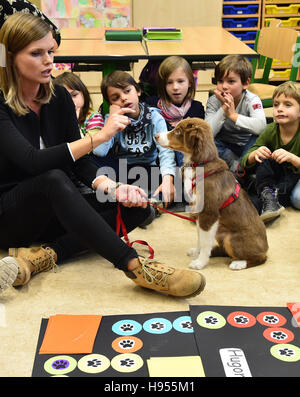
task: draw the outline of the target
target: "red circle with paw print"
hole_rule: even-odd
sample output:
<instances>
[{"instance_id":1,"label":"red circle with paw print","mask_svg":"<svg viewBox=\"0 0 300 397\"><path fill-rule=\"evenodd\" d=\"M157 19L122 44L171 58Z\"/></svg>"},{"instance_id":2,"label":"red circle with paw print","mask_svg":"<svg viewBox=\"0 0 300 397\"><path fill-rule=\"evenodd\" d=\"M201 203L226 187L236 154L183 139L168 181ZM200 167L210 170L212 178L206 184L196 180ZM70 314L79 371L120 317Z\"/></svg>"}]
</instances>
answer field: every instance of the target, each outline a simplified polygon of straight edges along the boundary
<instances>
[{"instance_id":1,"label":"red circle with paw print","mask_svg":"<svg viewBox=\"0 0 300 397\"><path fill-rule=\"evenodd\" d=\"M270 327L277 327L275 328L281 327L287 322L286 318L279 314L274 312L263 312L257 315L257 321L261 324Z\"/></svg>"},{"instance_id":2,"label":"red circle with paw print","mask_svg":"<svg viewBox=\"0 0 300 397\"><path fill-rule=\"evenodd\" d=\"M253 326L256 322L256 318L252 315L249 313L241 311L237 311L229 314L227 318L228 323L233 326L240 328L247 328Z\"/></svg>"},{"instance_id":3,"label":"red circle with paw print","mask_svg":"<svg viewBox=\"0 0 300 397\"><path fill-rule=\"evenodd\" d=\"M273 328L268 328L263 332L263 336L268 340L274 343L283 344L289 343L290 342L294 340L294 333L289 330L285 328L277 328L271 327Z\"/></svg>"}]
</instances>

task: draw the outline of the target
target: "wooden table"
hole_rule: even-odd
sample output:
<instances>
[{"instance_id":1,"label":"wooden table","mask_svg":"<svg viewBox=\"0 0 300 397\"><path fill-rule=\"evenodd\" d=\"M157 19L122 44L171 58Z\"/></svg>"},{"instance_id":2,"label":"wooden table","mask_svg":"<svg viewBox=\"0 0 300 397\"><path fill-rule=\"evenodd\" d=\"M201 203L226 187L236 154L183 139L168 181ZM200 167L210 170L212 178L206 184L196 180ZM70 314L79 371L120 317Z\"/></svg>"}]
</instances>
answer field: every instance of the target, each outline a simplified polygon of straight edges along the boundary
<instances>
[{"instance_id":1,"label":"wooden table","mask_svg":"<svg viewBox=\"0 0 300 397\"><path fill-rule=\"evenodd\" d=\"M66 62L103 63L119 63L123 61L130 62L137 61L140 59L162 59L171 55L180 55L191 61L218 61L228 54L237 54L244 55L248 57L257 57L257 53L237 38L221 27L210 26L212 27L201 26L203 27L182 27L182 40L170 41L172 40L146 41L147 46L142 42L131 41L117 42L109 42L99 38L103 32L102 29L91 30L88 28L83 28L79 30L71 28L65 28L61 31L67 38L62 37L61 45L55 53L55 62ZM82 35L80 39L77 38Z\"/></svg>"},{"instance_id":2,"label":"wooden table","mask_svg":"<svg viewBox=\"0 0 300 397\"><path fill-rule=\"evenodd\" d=\"M140 59L148 59L144 48L141 43L137 41L115 42L108 42L104 40L99 40L93 39L89 40L83 39L67 39L65 40L61 40L61 44L55 53L55 58L54 62L71 62L102 63L103 61L116 62L124 60L127 61L136 61Z\"/></svg>"},{"instance_id":3,"label":"wooden table","mask_svg":"<svg viewBox=\"0 0 300 397\"><path fill-rule=\"evenodd\" d=\"M244 43L221 27L211 26L200 27L182 27L182 40L174 41L147 41L148 55L150 59L162 59L171 55L178 55L184 57L188 60L193 61L219 61L225 56L229 54L237 54L249 57L257 57L257 53Z\"/></svg>"},{"instance_id":4,"label":"wooden table","mask_svg":"<svg viewBox=\"0 0 300 397\"><path fill-rule=\"evenodd\" d=\"M60 32L62 40L74 40L78 39L83 40L100 40L104 39L105 29L104 27L95 28L77 27L79 28L73 27L64 27L60 29Z\"/></svg>"}]
</instances>

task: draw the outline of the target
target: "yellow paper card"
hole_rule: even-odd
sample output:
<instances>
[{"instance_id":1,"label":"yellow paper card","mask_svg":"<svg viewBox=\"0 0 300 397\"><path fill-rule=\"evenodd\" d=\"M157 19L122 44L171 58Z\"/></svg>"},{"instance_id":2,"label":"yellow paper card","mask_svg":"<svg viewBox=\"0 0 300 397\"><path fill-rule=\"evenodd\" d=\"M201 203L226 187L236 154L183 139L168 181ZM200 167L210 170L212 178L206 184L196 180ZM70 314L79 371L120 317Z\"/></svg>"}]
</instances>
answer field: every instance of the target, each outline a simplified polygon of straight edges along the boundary
<instances>
[{"instance_id":1,"label":"yellow paper card","mask_svg":"<svg viewBox=\"0 0 300 397\"><path fill-rule=\"evenodd\" d=\"M205 377L205 375L202 363L200 356L183 356L181 357L151 357L147 362L149 374L150 377Z\"/></svg>"}]
</instances>

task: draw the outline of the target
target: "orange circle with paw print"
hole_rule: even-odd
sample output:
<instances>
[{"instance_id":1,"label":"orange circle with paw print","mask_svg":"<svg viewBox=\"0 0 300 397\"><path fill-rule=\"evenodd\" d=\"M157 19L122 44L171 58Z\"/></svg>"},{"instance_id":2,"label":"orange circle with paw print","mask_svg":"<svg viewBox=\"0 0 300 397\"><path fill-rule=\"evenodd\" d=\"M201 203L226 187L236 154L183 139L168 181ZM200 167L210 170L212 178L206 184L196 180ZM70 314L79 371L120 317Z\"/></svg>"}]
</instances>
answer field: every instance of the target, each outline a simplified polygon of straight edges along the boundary
<instances>
[{"instance_id":1,"label":"orange circle with paw print","mask_svg":"<svg viewBox=\"0 0 300 397\"><path fill-rule=\"evenodd\" d=\"M121 353L131 353L135 352L139 350L143 347L143 343L142 340L136 337L132 336L123 336L115 339L112 343L112 347L116 352Z\"/></svg>"}]
</instances>

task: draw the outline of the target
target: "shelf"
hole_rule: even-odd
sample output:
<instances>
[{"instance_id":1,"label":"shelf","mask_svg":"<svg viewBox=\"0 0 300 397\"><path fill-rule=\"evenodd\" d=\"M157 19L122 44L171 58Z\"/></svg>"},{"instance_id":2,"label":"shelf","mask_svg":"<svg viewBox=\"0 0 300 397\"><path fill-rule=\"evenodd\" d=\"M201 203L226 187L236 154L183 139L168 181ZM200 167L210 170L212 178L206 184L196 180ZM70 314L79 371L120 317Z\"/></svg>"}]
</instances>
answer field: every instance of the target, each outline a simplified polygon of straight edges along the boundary
<instances>
[{"instance_id":1,"label":"shelf","mask_svg":"<svg viewBox=\"0 0 300 397\"><path fill-rule=\"evenodd\" d=\"M233 19L240 18L259 18L260 16L260 14L222 14L222 18L228 19L229 18ZM298 16L298 15L299 14L295 15Z\"/></svg>"},{"instance_id":2,"label":"shelf","mask_svg":"<svg viewBox=\"0 0 300 397\"><path fill-rule=\"evenodd\" d=\"M246 27L242 28L222 28L228 31L255 31L259 29L258 27Z\"/></svg>"},{"instance_id":3,"label":"shelf","mask_svg":"<svg viewBox=\"0 0 300 397\"><path fill-rule=\"evenodd\" d=\"M260 0L258 1L247 1L249 2L245 1L223 1L223 5L243 5L248 4L248 3L253 5L254 4L260 4L261 2Z\"/></svg>"},{"instance_id":4,"label":"shelf","mask_svg":"<svg viewBox=\"0 0 300 397\"><path fill-rule=\"evenodd\" d=\"M265 0L265 5L283 4L300 4L300 1L298 0L285 0L269 1Z\"/></svg>"}]
</instances>

